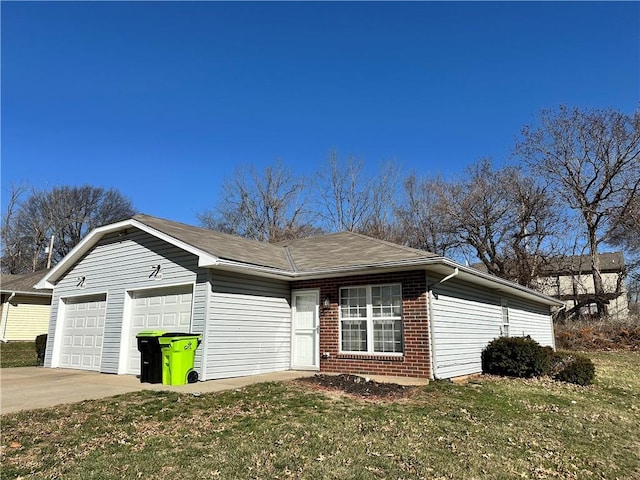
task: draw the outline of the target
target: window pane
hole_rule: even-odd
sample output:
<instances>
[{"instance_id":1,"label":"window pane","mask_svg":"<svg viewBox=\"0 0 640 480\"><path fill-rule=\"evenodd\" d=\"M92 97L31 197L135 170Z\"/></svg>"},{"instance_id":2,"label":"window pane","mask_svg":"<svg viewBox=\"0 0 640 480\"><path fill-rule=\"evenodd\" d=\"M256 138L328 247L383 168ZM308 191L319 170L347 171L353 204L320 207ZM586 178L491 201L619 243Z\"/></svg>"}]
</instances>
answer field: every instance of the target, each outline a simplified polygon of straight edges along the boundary
<instances>
[{"instance_id":1,"label":"window pane","mask_svg":"<svg viewBox=\"0 0 640 480\"><path fill-rule=\"evenodd\" d=\"M401 316L401 305L402 301L401 294L401 287L398 285L387 285L385 286L378 286L372 287L372 309L374 318L387 317L397 317Z\"/></svg>"},{"instance_id":2,"label":"window pane","mask_svg":"<svg viewBox=\"0 0 640 480\"><path fill-rule=\"evenodd\" d=\"M344 318L366 318L366 288L345 288L340 290L340 295L341 317Z\"/></svg>"},{"instance_id":3,"label":"window pane","mask_svg":"<svg viewBox=\"0 0 640 480\"><path fill-rule=\"evenodd\" d=\"M391 352L398 353L402 352L402 324L401 320L374 320L374 352Z\"/></svg>"},{"instance_id":4,"label":"window pane","mask_svg":"<svg viewBox=\"0 0 640 480\"><path fill-rule=\"evenodd\" d=\"M366 320L342 320L342 351L367 351L367 324Z\"/></svg>"}]
</instances>

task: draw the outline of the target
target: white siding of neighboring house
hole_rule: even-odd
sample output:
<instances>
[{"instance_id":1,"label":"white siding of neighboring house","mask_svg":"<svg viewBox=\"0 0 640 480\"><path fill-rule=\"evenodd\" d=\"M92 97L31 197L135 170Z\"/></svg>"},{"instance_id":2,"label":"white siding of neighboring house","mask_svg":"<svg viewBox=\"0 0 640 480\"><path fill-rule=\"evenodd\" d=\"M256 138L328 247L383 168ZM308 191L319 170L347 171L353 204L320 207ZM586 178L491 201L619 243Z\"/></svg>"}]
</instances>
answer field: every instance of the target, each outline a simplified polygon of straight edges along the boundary
<instances>
[{"instance_id":1,"label":"white siding of neighboring house","mask_svg":"<svg viewBox=\"0 0 640 480\"><path fill-rule=\"evenodd\" d=\"M212 271L212 292L210 296L209 313L206 335L207 339L206 365L207 379L225 378L288 370L291 362L291 324L290 287L287 282L220 271Z\"/></svg>"},{"instance_id":2,"label":"white siding of neighboring house","mask_svg":"<svg viewBox=\"0 0 640 480\"><path fill-rule=\"evenodd\" d=\"M593 276L590 272L577 275L562 275L542 278L538 280L538 287L543 294L558 298L576 295L593 294L595 291ZM627 319L629 314L628 303L628 297L625 283L622 282L619 296L609 302L608 310L608 314L612 317L619 320L623 320ZM601 275L605 292L615 292L618 287L618 282L620 275L618 272L603 272ZM567 311L574 308L576 304L575 300L568 297L565 301Z\"/></svg>"},{"instance_id":3,"label":"white siding of neighboring house","mask_svg":"<svg viewBox=\"0 0 640 480\"><path fill-rule=\"evenodd\" d=\"M125 295L132 290L184 284L195 284L193 313L191 321L191 332L196 333L204 333L207 290L207 271L197 266L197 257L176 247L139 230L130 230L126 236L120 237L115 234L107 235L56 284L52 301L45 366L51 366L54 342L61 301L67 297L107 293L107 306L101 366L100 371L106 373L118 373L120 348L123 319L124 315ZM161 265L162 278L154 279L149 277L153 269L153 265ZM196 353L196 369L200 369L202 356L202 346ZM79 277L85 277L84 288L77 287Z\"/></svg>"},{"instance_id":4,"label":"white siding of neighboring house","mask_svg":"<svg viewBox=\"0 0 640 480\"><path fill-rule=\"evenodd\" d=\"M553 345L553 332L550 314L547 309L524 302L514 297L506 296L452 279L442 284L437 284L437 280L428 278L428 283L432 285L430 296L431 345L432 349L434 378L451 378L482 372L481 353L488 343L502 334L502 300L507 300L509 308L509 328L511 336L530 335L543 345Z\"/></svg>"},{"instance_id":5,"label":"white siding of neighboring house","mask_svg":"<svg viewBox=\"0 0 640 480\"><path fill-rule=\"evenodd\" d=\"M2 341L34 341L37 335L47 333L50 313L50 297L41 297L37 296L16 294L10 301L3 304L0 316L0 333Z\"/></svg>"}]
</instances>

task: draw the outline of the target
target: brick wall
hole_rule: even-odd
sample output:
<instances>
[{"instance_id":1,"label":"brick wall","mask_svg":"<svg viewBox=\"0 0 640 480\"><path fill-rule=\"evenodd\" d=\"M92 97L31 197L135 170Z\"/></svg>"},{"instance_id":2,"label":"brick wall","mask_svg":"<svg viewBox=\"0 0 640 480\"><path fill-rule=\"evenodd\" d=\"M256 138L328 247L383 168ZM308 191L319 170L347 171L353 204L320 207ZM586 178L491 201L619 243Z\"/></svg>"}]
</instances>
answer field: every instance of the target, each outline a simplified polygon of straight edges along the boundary
<instances>
[{"instance_id":1,"label":"brick wall","mask_svg":"<svg viewBox=\"0 0 640 480\"><path fill-rule=\"evenodd\" d=\"M385 375L428 378L430 374L429 329L426 287L426 276L424 271L411 271L390 273L293 282L292 289L320 289L320 370L324 372L345 373L369 375ZM365 354L339 354L339 288L350 286L386 284L391 283L402 283L402 308L404 352L402 356L386 356L382 354L371 355ZM331 302L331 307L323 311L322 304L327 296ZM323 353L328 353L330 357L324 358Z\"/></svg>"}]
</instances>

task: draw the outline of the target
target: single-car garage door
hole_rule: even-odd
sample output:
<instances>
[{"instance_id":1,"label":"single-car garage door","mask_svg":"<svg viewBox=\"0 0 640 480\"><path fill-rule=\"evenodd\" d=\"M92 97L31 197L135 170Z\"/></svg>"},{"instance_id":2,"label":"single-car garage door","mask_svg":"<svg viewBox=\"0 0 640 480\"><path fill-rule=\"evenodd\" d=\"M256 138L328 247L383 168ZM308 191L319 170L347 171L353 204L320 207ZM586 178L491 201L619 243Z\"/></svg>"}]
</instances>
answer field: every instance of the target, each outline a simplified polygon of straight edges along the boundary
<instances>
[{"instance_id":1,"label":"single-car garage door","mask_svg":"<svg viewBox=\"0 0 640 480\"><path fill-rule=\"evenodd\" d=\"M190 332L192 304L192 285L173 287L132 292L131 326L129 336L129 350L127 358L127 374L140 374L140 354L137 347L136 335L142 330L165 330L169 332Z\"/></svg>"},{"instance_id":2,"label":"single-car garage door","mask_svg":"<svg viewBox=\"0 0 640 480\"><path fill-rule=\"evenodd\" d=\"M63 368L70 368L100 371L104 327L106 308L106 294L97 296L70 298L65 300L64 322L62 336L62 343L59 366Z\"/></svg>"}]
</instances>

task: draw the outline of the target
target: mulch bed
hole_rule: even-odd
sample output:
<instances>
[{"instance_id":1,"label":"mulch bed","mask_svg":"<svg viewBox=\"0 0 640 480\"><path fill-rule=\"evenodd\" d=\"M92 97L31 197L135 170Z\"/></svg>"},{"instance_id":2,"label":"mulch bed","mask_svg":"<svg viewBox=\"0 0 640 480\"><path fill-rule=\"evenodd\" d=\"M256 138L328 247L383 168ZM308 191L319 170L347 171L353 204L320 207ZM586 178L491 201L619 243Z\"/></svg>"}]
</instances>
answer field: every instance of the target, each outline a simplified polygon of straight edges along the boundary
<instances>
[{"instance_id":1,"label":"mulch bed","mask_svg":"<svg viewBox=\"0 0 640 480\"><path fill-rule=\"evenodd\" d=\"M331 375L321 374L317 374L312 377L307 377L301 378L297 381L325 390L343 392L349 395L364 398L384 398L391 399L404 397L416 387L405 386L394 383L377 382L360 376L348 374Z\"/></svg>"}]
</instances>

